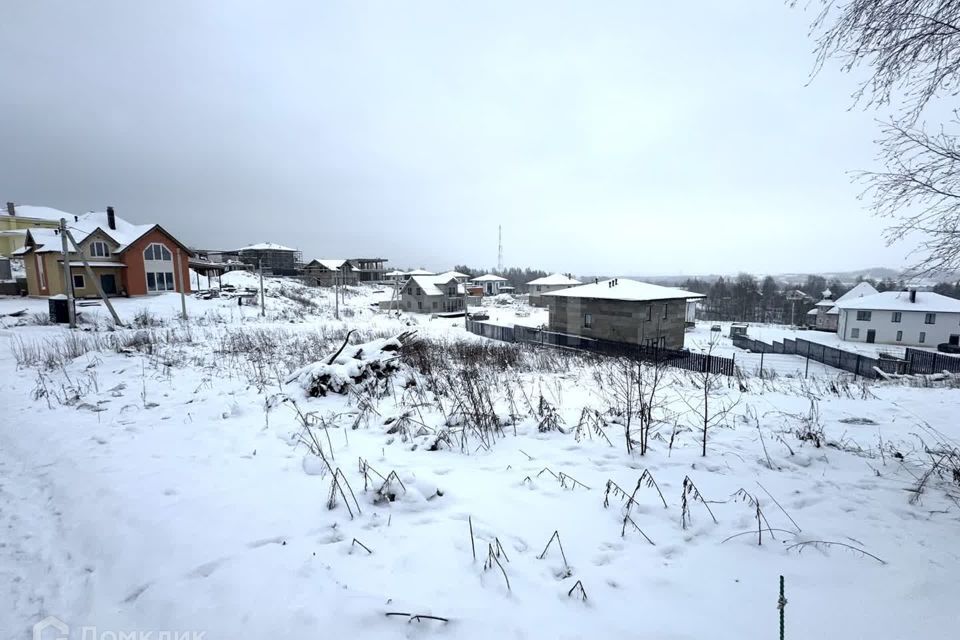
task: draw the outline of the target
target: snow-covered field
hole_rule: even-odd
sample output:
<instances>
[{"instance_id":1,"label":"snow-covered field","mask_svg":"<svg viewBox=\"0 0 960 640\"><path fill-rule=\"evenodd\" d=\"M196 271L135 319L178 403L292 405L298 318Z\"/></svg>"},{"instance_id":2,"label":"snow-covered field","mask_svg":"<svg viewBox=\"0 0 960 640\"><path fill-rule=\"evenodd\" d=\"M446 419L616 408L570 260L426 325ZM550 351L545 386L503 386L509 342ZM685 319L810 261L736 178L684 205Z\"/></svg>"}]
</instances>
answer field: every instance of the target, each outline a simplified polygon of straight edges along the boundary
<instances>
[{"instance_id":1,"label":"snow-covered field","mask_svg":"<svg viewBox=\"0 0 960 640\"><path fill-rule=\"evenodd\" d=\"M104 309L86 307L81 331L37 324L30 314L46 312L46 301L0 298L0 314L27 308L27 315L2 319L0 358L3 421L0 432L0 627L4 637L30 638L32 624L52 614L70 626L70 637L127 632L204 632L207 639L306 637L717 638L778 637L778 576L785 576L787 638L946 638L955 635L960 488L951 476L960 394L953 381L912 385L855 381L833 374L711 380L707 456L702 457L703 380L690 372L667 371L655 396L647 452L627 451L624 425L629 417L633 439L641 440L638 394L646 396L655 370L624 368L614 361L494 343L464 332L462 320L381 314L370 305L381 296L364 287L349 291L335 320L332 292L270 280L266 312L225 299L188 299L189 323L179 321L179 295L116 301L129 329L113 328ZM355 385L346 396L309 397L289 373L334 353L350 329L352 345L415 330L424 341L401 356L399 371ZM252 276L229 274L241 285Z\"/></svg>"}]
</instances>

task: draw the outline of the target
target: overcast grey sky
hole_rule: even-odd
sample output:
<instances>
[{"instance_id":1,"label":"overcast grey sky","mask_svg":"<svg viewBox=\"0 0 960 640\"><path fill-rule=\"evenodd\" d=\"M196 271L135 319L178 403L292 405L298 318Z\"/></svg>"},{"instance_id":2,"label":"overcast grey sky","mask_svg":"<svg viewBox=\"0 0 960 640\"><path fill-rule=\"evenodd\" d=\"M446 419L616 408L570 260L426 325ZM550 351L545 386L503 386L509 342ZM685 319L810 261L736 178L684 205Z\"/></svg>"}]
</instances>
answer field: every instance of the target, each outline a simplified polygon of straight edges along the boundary
<instances>
[{"instance_id":1,"label":"overcast grey sky","mask_svg":"<svg viewBox=\"0 0 960 640\"><path fill-rule=\"evenodd\" d=\"M299 247L306 257L386 256L394 266L496 265L498 223L503 225L505 263L578 273L676 274L842 270L881 265L899 267L908 247L884 248L880 223L868 214L846 172L873 166L878 113L849 108L855 80L830 68L807 87L814 57L807 31L811 15L770 0L682 3L612 2L212 2L6 1L0 22L0 199L79 212L112 204L131 222L159 222L191 246L229 247L267 240Z\"/></svg>"}]
</instances>

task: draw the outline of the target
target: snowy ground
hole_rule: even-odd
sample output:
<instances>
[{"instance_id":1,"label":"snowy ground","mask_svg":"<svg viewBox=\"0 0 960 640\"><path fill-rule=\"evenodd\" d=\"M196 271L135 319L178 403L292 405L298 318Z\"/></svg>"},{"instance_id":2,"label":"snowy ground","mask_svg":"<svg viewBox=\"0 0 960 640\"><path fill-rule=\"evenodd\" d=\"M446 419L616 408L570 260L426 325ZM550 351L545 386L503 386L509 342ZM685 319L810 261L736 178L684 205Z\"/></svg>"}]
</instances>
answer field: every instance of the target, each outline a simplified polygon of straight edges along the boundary
<instances>
[{"instance_id":1,"label":"snowy ground","mask_svg":"<svg viewBox=\"0 0 960 640\"><path fill-rule=\"evenodd\" d=\"M668 373L647 454L626 452L618 369L612 361L524 349L501 368L495 350L479 371L455 354L454 339L514 351L466 333L460 321L376 313L370 289L351 290L336 321L330 292L270 281L266 318L234 301L188 299L189 324L176 320L181 300L174 294L116 302L122 318L142 328L114 330L98 310L77 333L6 316L0 329L0 531L0 628L4 637L29 638L31 624L56 614L78 639L84 626L102 633L202 631L208 639L303 637L728 638L776 637L778 578L785 575L787 637L952 638L956 624L960 491L950 478L931 475L917 501L912 491L931 463L921 444L955 447L960 389L867 382L828 377L722 380L710 398L713 407L731 407L728 417L709 432L707 457L701 457L698 421L702 384L689 372ZM308 399L286 373L333 351L350 328L360 331L354 342L415 329L445 353L430 372L405 368L376 392ZM487 394L502 427L483 432L462 409L475 394ZM305 444L310 432L350 488L328 509L332 474ZM0 311L45 312L45 301L0 298ZM659 487L642 483L632 503L615 489L604 499L608 480L632 494L646 469ZM447 620L412 619L387 613L431 614ZM585 409L601 417L578 428ZM552 415L561 429L540 431ZM758 543L757 504L764 528Z\"/></svg>"},{"instance_id":2,"label":"snowy ground","mask_svg":"<svg viewBox=\"0 0 960 640\"><path fill-rule=\"evenodd\" d=\"M897 358L903 358L905 351L905 347L896 345L846 341L841 340L836 332L831 332L811 330L802 330L785 325L750 323L748 327L748 337L770 344L774 341L781 341L785 339L802 339L851 352L876 358L881 354L887 354ZM702 323L706 325L719 324L723 327L723 335L729 335L729 322L721 323ZM912 347L923 350L936 352L936 348Z\"/></svg>"}]
</instances>

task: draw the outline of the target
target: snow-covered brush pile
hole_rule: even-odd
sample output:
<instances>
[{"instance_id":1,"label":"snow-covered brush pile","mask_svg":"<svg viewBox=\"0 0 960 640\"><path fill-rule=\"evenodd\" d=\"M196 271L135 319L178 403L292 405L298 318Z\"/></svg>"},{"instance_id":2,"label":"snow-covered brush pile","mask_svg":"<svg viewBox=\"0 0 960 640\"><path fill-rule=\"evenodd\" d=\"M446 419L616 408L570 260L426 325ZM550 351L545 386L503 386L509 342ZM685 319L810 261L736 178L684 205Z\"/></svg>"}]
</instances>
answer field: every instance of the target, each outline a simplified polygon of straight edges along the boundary
<instances>
[{"instance_id":1,"label":"snow-covered brush pile","mask_svg":"<svg viewBox=\"0 0 960 640\"><path fill-rule=\"evenodd\" d=\"M328 358L304 366L291 373L286 380L287 384L296 383L302 387L306 395L313 397L325 396L329 393L346 394L352 386L358 385L370 380L380 380L388 377L400 368L399 353L404 344L413 337L414 332L405 332L391 338L377 340L357 345L349 345L350 331L339 350Z\"/></svg>"}]
</instances>

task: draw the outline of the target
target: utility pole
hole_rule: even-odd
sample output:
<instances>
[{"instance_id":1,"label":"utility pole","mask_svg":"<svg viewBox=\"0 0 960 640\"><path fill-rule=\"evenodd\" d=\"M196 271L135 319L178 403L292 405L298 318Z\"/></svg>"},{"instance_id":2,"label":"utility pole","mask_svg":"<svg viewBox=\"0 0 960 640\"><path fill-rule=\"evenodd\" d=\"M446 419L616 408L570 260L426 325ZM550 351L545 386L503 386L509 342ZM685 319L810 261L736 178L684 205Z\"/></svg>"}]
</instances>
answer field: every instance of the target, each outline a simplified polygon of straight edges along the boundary
<instances>
[{"instance_id":1,"label":"utility pole","mask_svg":"<svg viewBox=\"0 0 960 640\"><path fill-rule=\"evenodd\" d=\"M66 220L62 217L59 222L59 233L61 237L62 244L64 279L64 286L67 297L69 324L70 328L76 328L76 315L74 290L69 261L68 242L67 237Z\"/></svg>"},{"instance_id":2,"label":"utility pole","mask_svg":"<svg viewBox=\"0 0 960 640\"><path fill-rule=\"evenodd\" d=\"M82 262L87 276L94 284L100 297L104 302L117 326L124 326L120 318L109 299L104 292L99 280L96 277L86 258L78 246L70 231L63 231L66 237Z\"/></svg>"},{"instance_id":3,"label":"utility pole","mask_svg":"<svg viewBox=\"0 0 960 640\"><path fill-rule=\"evenodd\" d=\"M265 318L265 301L264 284L262 266L262 258L259 258L258 261L259 278L260 288L260 305L261 311L260 315Z\"/></svg>"},{"instance_id":4,"label":"utility pole","mask_svg":"<svg viewBox=\"0 0 960 640\"><path fill-rule=\"evenodd\" d=\"M178 283L178 287L180 291L181 298L182 318L183 320L187 320L187 310L185 297L185 293L183 268L181 257L181 251L179 247L176 250L176 267Z\"/></svg>"},{"instance_id":5,"label":"utility pole","mask_svg":"<svg viewBox=\"0 0 960 640\"><path fill-rule=\"evenodd\" d=\"M338 268L335 274L335 318L339 320L340 318L339 312L340 282L340 271Z\"/></svg>"}]
</instances>

